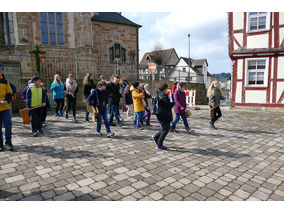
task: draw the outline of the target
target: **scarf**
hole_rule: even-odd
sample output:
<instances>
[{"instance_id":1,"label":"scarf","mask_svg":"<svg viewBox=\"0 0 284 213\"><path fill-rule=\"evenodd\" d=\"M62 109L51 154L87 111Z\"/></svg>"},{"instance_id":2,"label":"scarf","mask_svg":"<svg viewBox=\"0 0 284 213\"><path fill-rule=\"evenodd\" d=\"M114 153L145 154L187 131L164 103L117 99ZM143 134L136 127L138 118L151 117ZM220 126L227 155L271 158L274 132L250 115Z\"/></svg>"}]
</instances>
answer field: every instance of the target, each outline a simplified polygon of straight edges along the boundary
<instances>
[{"instance_id":1,"label":"scarf","mask_svg":"<svg viewBox=\"0 0 284 213\"><path fill-rule=\"evenodd\" d=\"M145 88L146 93L150 96L151 96L151 94L150 90Z\"/></svg>"},{"instance_id":2,"label":"scarf","mask_svg":"<svg viewBox=\"0 0 284 213\"><path fill-rule=\"evenodd\" d=\"M75 91L77 87L77 85L76 80L71 81L69 77L66 81L66 84L67 94L69 94L73 96L74 96Z\"/></svg>"}]
</instances>

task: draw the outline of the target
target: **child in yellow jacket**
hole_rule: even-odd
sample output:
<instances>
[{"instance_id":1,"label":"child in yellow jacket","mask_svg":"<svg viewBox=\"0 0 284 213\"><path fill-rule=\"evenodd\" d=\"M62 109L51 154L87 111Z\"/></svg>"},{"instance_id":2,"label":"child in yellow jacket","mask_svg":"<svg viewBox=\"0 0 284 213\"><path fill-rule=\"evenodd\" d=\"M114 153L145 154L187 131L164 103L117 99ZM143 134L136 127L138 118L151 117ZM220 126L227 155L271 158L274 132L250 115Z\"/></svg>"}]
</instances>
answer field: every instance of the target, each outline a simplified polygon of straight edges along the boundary
<instances>
[{"instance_id":1,"label":"child in yellow jacket","mask_svg":"<svg viewBox=\"0 0 284 213\"><path fill-rule=\"evenodd\" d=\"M3 142L2 128L2 124L4 124L5 130L5 134L6 146L7 150L12 151L13 151L13 147L11 139L12 137L12 123L10 109L10 103L12 99L13 92L9 82L5 79L4 74L4 67L1 63L0 66L0 152L5 150L4 149Z\"/></svg>"},{"instance_id":2,"label":"child in yellow jacket","mask_svg":"<svg viewBox=\"0 0 284 213\"><path fill-rule=\"evenodd\" d=\"M132 96L134 108L134 111L137 115L136 124L136 128L140 130L144 130L143 129L141 126L141 121L143 117L145 112L145 108L144 108L142 100L144 97L144 96L139 87L139 82L132 82L132 87L131 85L130 91L132 92Z\"/></svg>"}]
</instances>

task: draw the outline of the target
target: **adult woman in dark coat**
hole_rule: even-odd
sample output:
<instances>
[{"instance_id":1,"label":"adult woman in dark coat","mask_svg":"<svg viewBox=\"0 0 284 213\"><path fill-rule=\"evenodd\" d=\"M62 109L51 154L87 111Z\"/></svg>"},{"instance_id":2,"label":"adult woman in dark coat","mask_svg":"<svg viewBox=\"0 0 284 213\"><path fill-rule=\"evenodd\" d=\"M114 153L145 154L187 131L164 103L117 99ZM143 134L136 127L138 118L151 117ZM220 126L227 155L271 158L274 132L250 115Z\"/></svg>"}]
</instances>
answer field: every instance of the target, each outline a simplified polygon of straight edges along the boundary
<instances>
[{"instance_id":1,"label":"adult woman in dark coat","mask_svg":"<svg viewBox=\"0 0 284 213\"><path fill-rule=\"evenodd\" d=\"M163 142L168 133L170 129L170 123L173 119L172 112L172 108L173 108L175 104L174 102L170 102L170 100L166 92L168 88L168 87L167 83L163 82L162 81L159 85L159 90L157 91L158 101L159 110L160 112L158 113L157 118L162 128L158 133L151 137L156 144L156 149L161 150L168 150L168 148L164 146L163 147Z\"/></svg>"}]
</instances>

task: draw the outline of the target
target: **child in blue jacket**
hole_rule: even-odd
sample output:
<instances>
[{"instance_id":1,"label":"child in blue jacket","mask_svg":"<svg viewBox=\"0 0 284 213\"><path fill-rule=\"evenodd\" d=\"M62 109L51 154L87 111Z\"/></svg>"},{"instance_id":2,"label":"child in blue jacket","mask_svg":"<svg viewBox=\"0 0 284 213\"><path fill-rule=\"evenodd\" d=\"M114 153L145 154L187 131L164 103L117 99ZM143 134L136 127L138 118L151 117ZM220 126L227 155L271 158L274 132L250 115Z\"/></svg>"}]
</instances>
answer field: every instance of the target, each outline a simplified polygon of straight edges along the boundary
<instances>
[{"instance_id":1,"label":"child in blue jacket","mask_svg":"<svg viewBox=\"0 0 284 213\"><path fill-rule=\"evenodd\" d=\"M92 90L92 92L88 98L88 104L93 107L93 111L97 106L99 112L97 120L97 126L96 130L98 135L102 135L101 130L101 124L102 118L103 116L105 126L107 131L107 137L111 137L115 135L114 134L110 129L110 125L107 116L107 108L106 108L108 101L108 92L106 89L106 83L102 81L101 80L98 84L97 88L94 90Z\"/></svg>"}]
</instances>

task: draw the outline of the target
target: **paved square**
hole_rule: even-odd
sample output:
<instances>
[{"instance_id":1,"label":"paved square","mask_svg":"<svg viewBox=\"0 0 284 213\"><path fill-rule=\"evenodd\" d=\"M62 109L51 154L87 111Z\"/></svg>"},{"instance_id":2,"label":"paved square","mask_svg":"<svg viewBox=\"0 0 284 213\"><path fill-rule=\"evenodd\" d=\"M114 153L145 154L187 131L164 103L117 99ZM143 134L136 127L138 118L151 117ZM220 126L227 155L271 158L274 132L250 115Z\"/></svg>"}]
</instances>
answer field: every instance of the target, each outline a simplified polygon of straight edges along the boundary
<instances>
[{"instance_id":1,"label":"paved square","mask_svg":"<svg viewBox=\"0 0 284 213\"><path fill-rule=\"evenodd\" d=\"M13 117L13 143L15 147L15 152L0 152L0 200L184 200L188 201L205 200L284 200L284 114L276 113L240 111L223 108L223 116L216 124L217 130L209 129L209 114L206 106L202 106L200 110L194 110L189 120L190 127L196 131L196 135L187 135L181 122L177 126L181 133L169 133L163 145L170 147L168 152L156 151L151 136L160 128L155 117L152 117L152 127L147 127L142 131L137 131L131 121L124 122L123 128L115 127L110 128L115 132L115 137L106 139L106 134L98 137L95 133L95 124L83 122L84 112L78 112L78 123L74 123L70 120L48 116L48 125L43 129L45 133L36 138L32 137L30 125L22 126L20 117ZM105 127L102 125L102 132L105 133Z\"/></svg>"}]
</instances>

